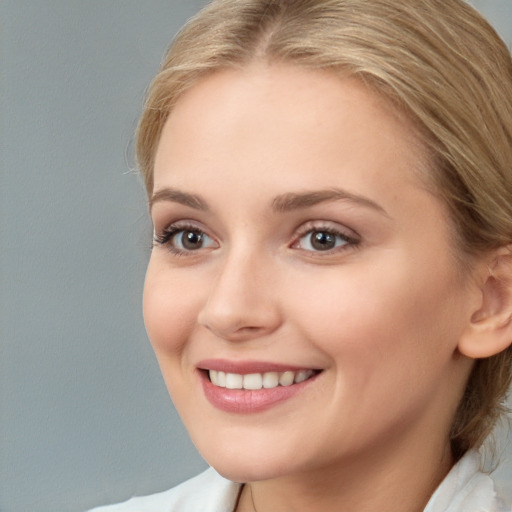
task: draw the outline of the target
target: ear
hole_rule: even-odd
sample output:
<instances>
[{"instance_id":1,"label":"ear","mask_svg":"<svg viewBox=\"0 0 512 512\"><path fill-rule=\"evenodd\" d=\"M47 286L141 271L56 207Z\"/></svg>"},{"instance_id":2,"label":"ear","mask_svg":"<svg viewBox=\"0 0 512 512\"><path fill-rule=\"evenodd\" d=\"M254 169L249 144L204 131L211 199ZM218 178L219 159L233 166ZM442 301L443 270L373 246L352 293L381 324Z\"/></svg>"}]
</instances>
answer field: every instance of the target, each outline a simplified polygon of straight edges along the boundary
<instances>
[{"instance_id":1,"label":"ear","mask_svg":"<svg viewBox=\"0 0 512 512\"><path fill-rule=\"evenodd\" d=\"M497 354L512 345L512 246L507 246L494 251L490 257L480 263L483 265L482 277L479 281L478 287L481 295L478 307L472 314L469 325L459 341L458 348L460 353L471 358L486 358Z\"/></svg>"}]
</instances>

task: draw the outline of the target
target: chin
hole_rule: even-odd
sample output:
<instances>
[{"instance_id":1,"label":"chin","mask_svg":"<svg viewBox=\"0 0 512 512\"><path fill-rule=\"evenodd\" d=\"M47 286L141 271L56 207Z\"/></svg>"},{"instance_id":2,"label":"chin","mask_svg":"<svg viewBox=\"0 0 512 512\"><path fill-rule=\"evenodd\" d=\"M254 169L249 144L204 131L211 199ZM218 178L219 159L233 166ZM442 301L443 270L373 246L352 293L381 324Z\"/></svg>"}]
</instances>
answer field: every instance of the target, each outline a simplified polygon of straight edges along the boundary
<instances>
[{"instance_id":1,"label":"chin","mask_svg":"<svg viewBox=\"0 0 512 512\"><path fill-rule=\"evenodd\" d=\"M217 472L225 478L232 481L241 483L268 480L278 478L289 474L290 468L279 467L267 460L263 460L256 463L250 463L240 460L227 460L226 456L223 460L216 460L209 463ZM244 456L239 454L237 458L242 459Z\"/></svg>"},{"instance_id":2,"label":"chin","mask_svg":"<svg viewBox=\"0 0 512 512\"><path fill-rule=\"evenodd\" d=\"M227 442L208 443L206 447L197 442L196 446L206 462L225 478L235 482L250 482L273 479L284 476L297 469L298 464L297 457L297 450L288 454L283 451L276 450L270 442L265 448L251 443L237 443Z\"/></svg>"}]
</instances>

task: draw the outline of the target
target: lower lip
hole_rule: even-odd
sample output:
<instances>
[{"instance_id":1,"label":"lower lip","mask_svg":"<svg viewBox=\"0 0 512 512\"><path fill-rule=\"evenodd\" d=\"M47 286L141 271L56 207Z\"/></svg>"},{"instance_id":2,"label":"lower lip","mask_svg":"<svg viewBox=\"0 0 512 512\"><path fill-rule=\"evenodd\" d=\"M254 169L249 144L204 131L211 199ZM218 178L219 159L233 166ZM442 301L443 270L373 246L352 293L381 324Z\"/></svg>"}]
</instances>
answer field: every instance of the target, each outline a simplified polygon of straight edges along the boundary
<instances>
[{"instance_id":1,"label":"lower lip","mask_svg":"<svg viewBox=\"0 0 512 512\"><path fill-rule=\"evenodd\" d=\"M279 386L269 389L263 388L259 390L251 390L229 389L213 385L209 379L206 372L200 371L200 376L205 396L212 405L225 412L243 414L261 412L292 398L297 394L304 390L318 375L316 375L300 383L287 386Z\"/></svg>"}]
</instances>

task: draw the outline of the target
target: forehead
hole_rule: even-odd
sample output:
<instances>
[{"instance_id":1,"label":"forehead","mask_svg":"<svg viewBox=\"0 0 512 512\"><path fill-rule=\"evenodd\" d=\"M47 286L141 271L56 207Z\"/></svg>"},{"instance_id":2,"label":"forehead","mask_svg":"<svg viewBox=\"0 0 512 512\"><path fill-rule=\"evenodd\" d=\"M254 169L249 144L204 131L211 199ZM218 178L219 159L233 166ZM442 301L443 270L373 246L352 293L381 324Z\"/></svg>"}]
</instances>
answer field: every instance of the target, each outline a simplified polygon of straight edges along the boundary
<instances>
[{"instance_id":1,"label":"forehead","mask_svg":"<svg viewBox=\"0 0 512 512\"><path fill-rule=\"evenodd\" d=\"M177 185L195 182L194 186L213 177L237 178L242 174L254 181L264 177L259 171L272 168L274 178L291 179L307 188L307 173L315 181L323 176L330 179L336 172L350 182L361 168L381 174L386 170L387 178L394 177L420 183L417 172L426 168L426 152L418 141L414 127L404 115L356 78L341 78L334 73L283 65L269 65L260 63L241 70L225 70L207 76L181 96L165 124L155 158L155 190L167 185L170 179Z\"/></svg>"},{"instance_id":2,"label":"forehead","mask_svg":"<svg viewBox=\"0 0 512 512\"><path fill-rule=\"evenodd\" d=\"M240 154L245 161L257 157L264 165L265 157L296 154L297 158L322 156L328 157L330 145L335 144L349 156L355 140L365 139L367 148L373 148L378 144L389 148L381 153L381 158L392 156L408 156L410 169L426 168L426 153L418 140L413 124L398 110L356 78L341 78L333 72L307 69L286 65L270 65L258 63L241 70L225 70L206 76L179 98L165 125L157 150L155 162L155 189L158 188L159 175L163 170L173 168L173 162L182 161L191 165L200 158L204 159L208 155L211 164L216 158L226 159L229 155L221 154L223 150L230 151L229 159L233 161ZM259 148L259 155L254 154L255 148Z\"/></svg>"}]
</instances>

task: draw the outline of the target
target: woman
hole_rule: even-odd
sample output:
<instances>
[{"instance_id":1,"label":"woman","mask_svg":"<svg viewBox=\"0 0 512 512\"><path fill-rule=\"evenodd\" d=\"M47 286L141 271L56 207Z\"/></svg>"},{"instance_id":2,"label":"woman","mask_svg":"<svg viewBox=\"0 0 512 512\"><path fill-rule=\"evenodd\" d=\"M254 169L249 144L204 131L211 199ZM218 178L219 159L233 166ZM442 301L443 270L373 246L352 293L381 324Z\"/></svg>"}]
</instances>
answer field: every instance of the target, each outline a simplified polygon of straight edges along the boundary
<instances>
[{"instance_id":1,"label":"woman","mask_svg":"<svg viewBox=\"0 0 512 512\"><path fill-rule=\"evenodd\" d=\"M197 448L213 469L171 491L102 509L106 511L394 511L505 511L489 477L480 471L478 450L501 414L512 367L512 62L505 46L485 20L461 0L218 0L209 5L180 32L152 85L138 131L138 160L145 180L155 232L144 292L144 320L171 396Z\"/></svg>"}]
</instances>

